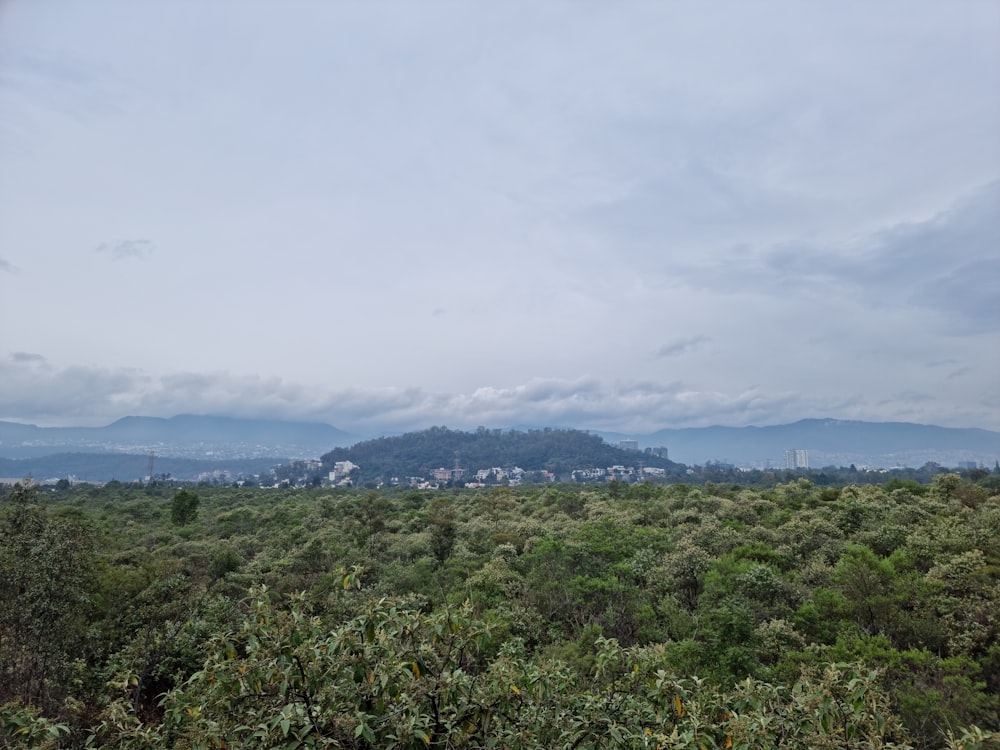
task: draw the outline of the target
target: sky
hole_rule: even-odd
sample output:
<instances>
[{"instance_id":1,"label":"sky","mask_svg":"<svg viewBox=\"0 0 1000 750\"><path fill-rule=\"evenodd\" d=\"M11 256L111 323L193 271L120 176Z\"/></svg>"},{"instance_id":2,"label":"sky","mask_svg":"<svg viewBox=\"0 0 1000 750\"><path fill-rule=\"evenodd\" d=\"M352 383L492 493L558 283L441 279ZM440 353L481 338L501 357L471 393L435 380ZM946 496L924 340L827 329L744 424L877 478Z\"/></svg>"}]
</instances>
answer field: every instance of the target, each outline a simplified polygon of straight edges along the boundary
<instances>
[{"instance_id":1,"label":"sky","mask_svg":"<svg viewBox=\"0 0 1000 750\"><path fill-rule=\"evenodd\" d=\"M0 419L46 425L101 425L127 415L208 414L318 421L363 434L428 427L560 426L644 434L666 427L777 424L815 417L1000 429L1000 6L997 0L613 2L402 2L8 0L0 4Z\"/></svg>"}]
</instances>

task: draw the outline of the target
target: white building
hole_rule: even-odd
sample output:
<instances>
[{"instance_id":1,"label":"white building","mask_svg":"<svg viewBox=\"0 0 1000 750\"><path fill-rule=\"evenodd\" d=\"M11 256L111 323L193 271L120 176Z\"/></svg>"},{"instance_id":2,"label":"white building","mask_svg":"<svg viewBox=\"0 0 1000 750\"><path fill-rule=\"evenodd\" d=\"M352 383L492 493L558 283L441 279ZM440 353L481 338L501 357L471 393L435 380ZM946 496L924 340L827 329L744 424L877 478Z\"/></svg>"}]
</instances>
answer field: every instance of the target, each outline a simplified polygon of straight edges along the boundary
<instances>
[{"instance_id":1,"label":"white building","mask_svg":"<svg viewBox=\"0 0 1000 750\"><path fill-rule=\"evenodd\" d=\"M785 451L785 457L786 469L792 470L799 469L809 469L809 463L808 450L802 449L791 449Z\"/></svg>"},{"instance_id":2,"label":"white building","mask_svg":"<svg viewBox=\"0 0 1000 750\"><path fill-rule=\"evenodd\" d=\"M351 472L361 467L348 460L335 462L333 471L329 472L329 482L334 483L339 481L349 476Z\"/></svg>"}]
</instances>

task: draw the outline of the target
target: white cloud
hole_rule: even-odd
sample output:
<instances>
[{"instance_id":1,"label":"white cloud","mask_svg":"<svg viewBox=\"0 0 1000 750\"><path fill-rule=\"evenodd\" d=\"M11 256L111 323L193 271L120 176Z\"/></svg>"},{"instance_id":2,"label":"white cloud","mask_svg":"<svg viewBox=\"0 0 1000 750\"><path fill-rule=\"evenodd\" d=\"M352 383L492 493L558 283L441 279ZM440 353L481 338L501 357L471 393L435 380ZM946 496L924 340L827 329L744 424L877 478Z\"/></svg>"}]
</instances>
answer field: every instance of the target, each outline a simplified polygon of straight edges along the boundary
<instances>
[{"instance_id":1,"label":"white cloud","mask_svg":"<svg viewBox=\"0 0 1000 750\"><path fill-rule=\"evenodd\" d=\"M137 240L124 240L100 244L95 250L96 252L108 255L112 260L135 259L140 259L148 256L154 251L155 247L154 243L148 240L141 239Z\"/></svg>"}]
</instances>

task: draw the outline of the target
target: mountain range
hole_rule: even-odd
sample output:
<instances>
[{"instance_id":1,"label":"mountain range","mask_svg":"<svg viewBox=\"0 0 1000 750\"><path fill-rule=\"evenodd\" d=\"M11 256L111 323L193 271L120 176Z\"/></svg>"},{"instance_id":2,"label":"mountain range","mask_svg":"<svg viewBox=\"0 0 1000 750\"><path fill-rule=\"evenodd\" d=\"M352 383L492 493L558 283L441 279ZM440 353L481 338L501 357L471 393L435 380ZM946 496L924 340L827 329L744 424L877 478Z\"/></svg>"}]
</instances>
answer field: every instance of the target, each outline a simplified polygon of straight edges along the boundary
<instances>
[{"instance_id":1,"label":"mountain range","mask_svg":"<svg viewBox=\"0 0 1000 750\"><path fill-rule=\"evenodd\" d=\"M638 440L640 447L666 446L671 460L691 465L715 461L756 468L783 467L785 450L803 449L809 451L809 462L812 467L862 465L874 468L919 467L928 462L954 467L963 462L976 462L992 467L1000 456L1000 432L971 428L954 428L899 422L871 422L828 419L806 419L791 424L757 427L717 427L666 429L647 435L633 436L614 433L600 433L609 442L632 438Z\"/></svg>"},{"instance_id":2,"label":"mountain range","mask_svg":"<svg viewBox=\"0 0 1000 750\"><path fill-rule=\"evenodd\" d=\"M720 462L749 467L783 467L785 450L808 450L811 467L856 465L876 468L900 466L918 467L932 461L948 467L971 461L991 468L1000 456L1000 432L971 428L953 428L906 423L807 419L790 424L759 427L714 427L667 429L644 435L591 431L613 444L626 439L637 440L639 449L666 447L670 460L691 465ZM0 420L0 458L19 459L66 453L154 453L158 456L212 461L279 457L295 459L317 458L335 448L353 446L367 436L354 435L324 423L245 419L215 416L181 415L170 418L128 416L104 427L43 427Z\"/></svg>"},{"instance_id":3,"label":"mountain range","mask_svg":"<svg viewBox=\"0 0 1000 750\"><path fill-rule=\"evenodd\" d=\"M278 457L315 458L335 447L354 444L361 438L324 423L245 419L217 416L180 415L169 418L129 416L102 427L42 427L0 420L0 457L15 458L34 457L64 452L96 452L155 453L159 456L167 456L200 459Z\"/></svg>"}]
</instances>

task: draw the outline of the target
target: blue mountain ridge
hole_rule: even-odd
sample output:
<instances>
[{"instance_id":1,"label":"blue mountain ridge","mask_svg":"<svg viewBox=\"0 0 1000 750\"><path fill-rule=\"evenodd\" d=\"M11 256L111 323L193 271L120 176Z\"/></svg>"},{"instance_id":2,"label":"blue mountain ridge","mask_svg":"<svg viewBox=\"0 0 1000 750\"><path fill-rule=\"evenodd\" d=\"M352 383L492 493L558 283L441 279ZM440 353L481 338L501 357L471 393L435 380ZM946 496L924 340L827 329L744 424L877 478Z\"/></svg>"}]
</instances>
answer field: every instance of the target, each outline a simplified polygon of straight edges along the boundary
<instances>
[{"instance_id":1,"label":"blue mountain ridge","mask_svg":"<svg viewBox=\"0 0 1000 750\"><path fill-rule=\"evenodd\" d=\"M668 446L672 460L690 464L721 461L743 464L764 461L782 461L786 450L805 449L811 452L813 465L844 465L857 462L876 466L919 465L927 461L935 461L946 465L965 460L993 463L1000 455L1000 432L976 428L953 428L902 422L872 422L830 419L804 419L790 424L767 426L728 427L724 426L666 429L643 435L600 433L606 440L615 441L625 438L637 439L642 447Z\"/></svg>"},{"instance_id":2,"label":"blue mountain ridge","mask_svg":"<svg viewBox=\"0 0 1000 750\"><path fill-rule=\"evenodd\" d=\"M612 443L628 438L638 440L640 449L666 447L672 460L689 464L722 461L746 466L766 462L781 466L786 449L808 449L812 466L862 464L873 466L919 466L928 461L954 466L960 461L977 461L991 467L1000 456L1000 432L974 428L953 428L901 422L872 422L829 419L804 419L793 423L773 426L670 428L642 435L589 430ZM286 456L302 458L317 457L336 447L350 446L369 436L356 436L325 423L269 420L183 414L169 418L129 416L102 427L45 427L0 421L0 457L19 458L73 451L155 452L163 456L201 457L210 454L247 457ZM517 426L521 431L537 427Z\"/></svg>"},{"instance_id":3,"label":"blue mountain ridge","mask_svg":"<svg viewBox=\"0 0 1000 750\"><path fill-rule=\"evenodd\" d=\"M318 456L333 447L352 444L360 438L325 423L251 419L220 416L180 415L170 418L128 416L102 427L43 427L0 421L0 457L15 458L46 455L68 450L135 451L155 451L158 455L191 456L208 453L222 453L249 457L264 456L280 456L305 457Z\"/></svg>"}]
</instances>

